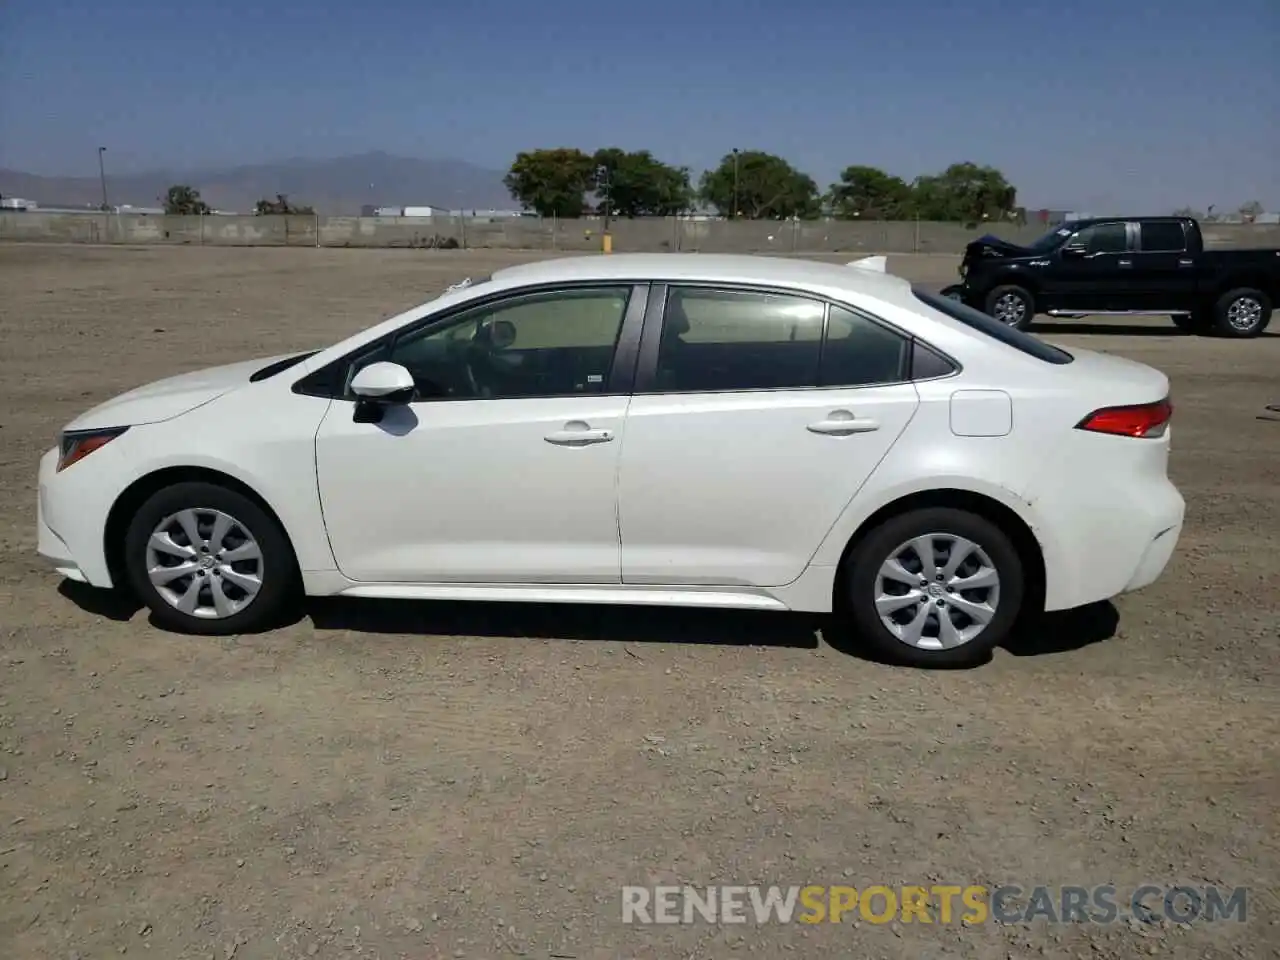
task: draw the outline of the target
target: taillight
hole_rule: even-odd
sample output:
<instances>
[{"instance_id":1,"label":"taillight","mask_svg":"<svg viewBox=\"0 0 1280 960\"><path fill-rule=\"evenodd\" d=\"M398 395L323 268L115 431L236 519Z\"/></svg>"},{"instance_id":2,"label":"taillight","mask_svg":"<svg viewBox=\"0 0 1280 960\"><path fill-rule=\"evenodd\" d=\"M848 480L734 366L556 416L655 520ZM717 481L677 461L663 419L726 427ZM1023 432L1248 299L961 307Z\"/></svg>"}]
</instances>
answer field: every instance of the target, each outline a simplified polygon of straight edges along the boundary
<instances>
[{"instance_id":1,"label":"taillight","mask_svg":"<svg viewBox=\"0 0 1280 960\"><path fill-rule=\"evenodd\" d=\"M1173 413L1173 408L1169 398L1154 403L1107 407L1096 410L1076 425L1078 429L1101 433L1139 438L1157 438L1164 435Z\"/></svg>"},{"instance_id":2,"label":"taillight","mask_svg":"<svg viewBox=\"0 0 1280 960\"><path fill-rule=\"evenodd\" d=\"M104 428L103 429L68 432L64 433L60 440L60 454L56 472L63 470L86 457L126 431L128 427Z\"/></svg>"}]
</instances>

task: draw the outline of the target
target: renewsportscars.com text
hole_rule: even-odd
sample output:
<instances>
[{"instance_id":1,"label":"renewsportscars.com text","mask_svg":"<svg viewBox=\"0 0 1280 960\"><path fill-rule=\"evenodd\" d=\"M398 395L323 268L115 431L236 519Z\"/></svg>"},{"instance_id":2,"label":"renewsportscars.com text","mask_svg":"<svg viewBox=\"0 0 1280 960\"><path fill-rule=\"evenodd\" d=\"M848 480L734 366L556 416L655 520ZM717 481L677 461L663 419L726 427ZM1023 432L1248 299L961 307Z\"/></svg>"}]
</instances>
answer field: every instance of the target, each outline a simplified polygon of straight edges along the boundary
<instances>
[{"instance_id":1,"label":"renewsportscars.com text","mask_svg":"<svg viewBox=\"0 0 1280 960\"><path fill-rule=\"evenodd\" d=\"M973 924L1030 922L1041 917L1051 923L1111 923L1123 921L1188 923L1227 920L1243 923L1247 918L1247 891L1243 888L1142 885L1124 892L1113 885L1052 887L1045 885L1026 887L1011 884L992 887L982 885L870 886L861 889L842 885L746 886L627 886L622 888L622 919L624 923L656 924L729 923L839 923L857 920L874 924L901 923Z\"/></svg>"}]
</instances>

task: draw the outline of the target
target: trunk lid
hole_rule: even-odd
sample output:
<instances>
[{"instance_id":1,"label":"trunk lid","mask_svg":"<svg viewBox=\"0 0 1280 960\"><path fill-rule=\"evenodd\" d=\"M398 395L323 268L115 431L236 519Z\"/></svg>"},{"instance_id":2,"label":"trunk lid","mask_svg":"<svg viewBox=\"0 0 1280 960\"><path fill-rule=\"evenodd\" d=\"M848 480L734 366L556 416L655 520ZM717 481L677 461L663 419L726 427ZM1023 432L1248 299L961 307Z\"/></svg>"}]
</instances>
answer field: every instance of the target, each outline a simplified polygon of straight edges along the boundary
<instances>
[{"instance_id":1,"label":"trunk lid","mask_svg":"<svg viewBox=\"0 0 1280 960\"><path fill-rule=\"evenodd\" d=\"M1079 389L1083 416L1103 407L1156 403L1170 395L1170 381L1165 373L1144 363L1101 352L1073 347L1071 351L1074 361L1057 369Z\"/></svg>"}]
</instances>

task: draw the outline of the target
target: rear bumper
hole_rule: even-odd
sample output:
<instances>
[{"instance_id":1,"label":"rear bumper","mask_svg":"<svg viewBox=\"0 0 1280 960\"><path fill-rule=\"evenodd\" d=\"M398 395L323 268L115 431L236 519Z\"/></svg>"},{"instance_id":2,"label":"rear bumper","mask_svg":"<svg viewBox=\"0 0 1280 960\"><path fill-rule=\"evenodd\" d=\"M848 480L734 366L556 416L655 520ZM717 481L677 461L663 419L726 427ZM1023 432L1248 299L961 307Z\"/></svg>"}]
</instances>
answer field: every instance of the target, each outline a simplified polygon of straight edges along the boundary
<instances>
[{"instance_id":1,"label":"rear bumper","mask_svg":"<svg viewBox=\"0 0 1280 960\"><path fill-rule=\"evenodd\" d=\"M1163 573L1171 559L1182 531L1182 521L1180 517L1177 523L1159 532L1151 540L1138 563L1135 571L1122 592L1128 592L1141 589L1155 582Z\"/></svg>"},{"instance_id":2,"label":"rear bumper","mask_svg":"<svg viewBox=\"0 0 1280 960\"><path fill-rule=\"evenodd\" d=\"M1064 529L1060 528L1053 557L1046 555L1046 610L1058 610L1074 608L1147 587L1161 577L1171 559L1182 533L1186 502L1173 484L1164 479L1135 490L1133 496L1124 498L1116 490L1106 503L1097 500L1076 513L1072 523Z\"/></svg>"}]
</instances>

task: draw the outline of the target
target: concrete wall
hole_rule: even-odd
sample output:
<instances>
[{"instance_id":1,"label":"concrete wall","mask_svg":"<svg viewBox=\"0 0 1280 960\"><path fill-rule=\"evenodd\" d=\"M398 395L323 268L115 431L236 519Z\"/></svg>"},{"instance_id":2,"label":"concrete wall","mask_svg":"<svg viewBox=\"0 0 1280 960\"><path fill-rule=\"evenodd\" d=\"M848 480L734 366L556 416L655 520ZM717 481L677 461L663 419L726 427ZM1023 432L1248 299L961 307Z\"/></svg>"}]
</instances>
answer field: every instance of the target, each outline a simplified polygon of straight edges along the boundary
<instances>
[{"instance_id":1,"label":"concrete wall","mask_svg":"<svg viewBox=\"0 0 1280 960\"><path fill-rule=\"evenodd\" d=\"M164 216L121 214L58 214L35 212L0 213L0 241L267 246L412 247L429 246L432 240L450 238L462 247L578 251L599 251L601 247L601 220L543 220L535 218L500 218L492 220L442 217L428 218L277 216ZM923 222L859 222L693 221L657 218L615 221L610 225L615 252L697 251L735 253L960 253L967 242L986 230L967 230L962 224ZM1205 226L1207 242L1214 247L1280 247L1280 225L1217 224ZM990 231L1014 242L1029 242L1046 232L1041 225L1018 226L993 224Z\"/></svg>"}]
</instances>

